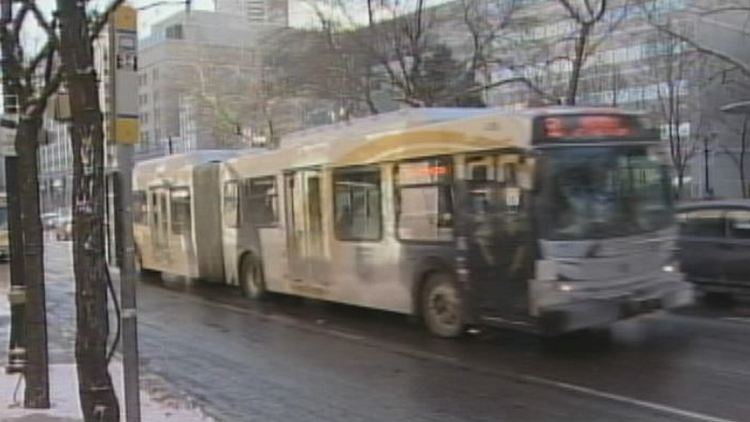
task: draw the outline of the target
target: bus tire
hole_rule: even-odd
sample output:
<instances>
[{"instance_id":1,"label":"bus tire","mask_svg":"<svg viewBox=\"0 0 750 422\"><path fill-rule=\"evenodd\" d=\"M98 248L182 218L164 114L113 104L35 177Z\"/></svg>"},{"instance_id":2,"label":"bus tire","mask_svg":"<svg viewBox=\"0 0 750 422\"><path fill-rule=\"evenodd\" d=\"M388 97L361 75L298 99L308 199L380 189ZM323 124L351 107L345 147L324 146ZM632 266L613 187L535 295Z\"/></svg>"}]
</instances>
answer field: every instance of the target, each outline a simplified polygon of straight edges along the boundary
<instances>
[{"instance_id":1,"label":"bus tire","mask_svg":"<svg viewBox=\"0 0 750 422\"><path fill-rule=\"evenodd\" d=\"M438 272L428 275L421 293L421 311L424 322L429 331L436 336L446 338L453 338L461 336L466 330L465 304L462 293L453 276L445 272Z\"/></svg>"},{"instance_id":2,"label":"bus tire","mask_svg":"<svg viewBox=\"0 0 750 422\"><path fill-rule=\"evenodd\" d=\"M134 259L134 271L136 275L140 277L141 280L148 281L155 281L160 278L160 273L156 271L148 269L143 268L141 255L137 250Z\"/></svg>"},{"instance_id":3,"label":"bus tire","mask_svg":"<svg viewBox=\"0 0 750 422\"><path fill-rule=\"evenodd\" d=\"M240 282L243 293L247 298L255 300L260 300L264 298L267 293L263 276L262 265L250 256L246 256L242 261L240 276Z\"/></svg>"}]
</instances>

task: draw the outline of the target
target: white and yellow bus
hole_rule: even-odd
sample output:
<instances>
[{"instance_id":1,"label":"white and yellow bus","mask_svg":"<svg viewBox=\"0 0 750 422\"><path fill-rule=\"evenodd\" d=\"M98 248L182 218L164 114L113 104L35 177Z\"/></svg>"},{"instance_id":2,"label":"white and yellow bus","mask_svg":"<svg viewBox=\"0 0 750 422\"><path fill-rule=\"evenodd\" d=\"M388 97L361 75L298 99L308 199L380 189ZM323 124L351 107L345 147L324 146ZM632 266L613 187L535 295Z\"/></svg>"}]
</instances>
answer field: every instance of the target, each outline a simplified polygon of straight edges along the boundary
<instances>
[{"instance_id":1,"label":"white and yellow bus","mask_svg":"<svg viewBox=\"0 0 750 422\"><path fill-rule=\"evenodd\" d=\"M639 115L610 109L555 108L509 113L494 110L430 109L405 111L302 133L284 140L280 149L259 153L246 153L219 161L219 183L211 193L192 192L194 204L220 204L221 219L195 219L196 225L211 224L211 230L220 232L224 282L240 286L249 296L258 298L267 292L283 293L421 316L432 333L447 337L460 335L469 325L482 324L521 328L552 334L600 326L643 313L684 305L692 302L692 288L683 281L674 261L675 233L669 169L662 158L659 139ZM145 254L141 265L149 267Z\"/></svg>"}]
</instances>

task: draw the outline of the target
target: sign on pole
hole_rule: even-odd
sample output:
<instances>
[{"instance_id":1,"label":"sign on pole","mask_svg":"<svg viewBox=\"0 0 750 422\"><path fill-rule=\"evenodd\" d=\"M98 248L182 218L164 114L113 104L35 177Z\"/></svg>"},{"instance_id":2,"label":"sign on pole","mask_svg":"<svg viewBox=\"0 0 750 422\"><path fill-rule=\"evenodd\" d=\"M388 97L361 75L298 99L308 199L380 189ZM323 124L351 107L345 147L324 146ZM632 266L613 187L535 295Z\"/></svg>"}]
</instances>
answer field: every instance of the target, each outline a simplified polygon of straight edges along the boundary
<instances>
[{"instance_id":1,"label":"sign on pole","mask_svg":"<svg viewBox=\"0 0 750 422\"><path fill-rule=\"evenodd\" d=\"M137 143L139 138L139 128L137 95L138 87L137 58L137 11L130 7L120 6L115 14L114 19L114 52L115 56L114 83L115 87L114 106L115 115L113 137L115 143L132 145Z\"/></svg>"}]
</instances>

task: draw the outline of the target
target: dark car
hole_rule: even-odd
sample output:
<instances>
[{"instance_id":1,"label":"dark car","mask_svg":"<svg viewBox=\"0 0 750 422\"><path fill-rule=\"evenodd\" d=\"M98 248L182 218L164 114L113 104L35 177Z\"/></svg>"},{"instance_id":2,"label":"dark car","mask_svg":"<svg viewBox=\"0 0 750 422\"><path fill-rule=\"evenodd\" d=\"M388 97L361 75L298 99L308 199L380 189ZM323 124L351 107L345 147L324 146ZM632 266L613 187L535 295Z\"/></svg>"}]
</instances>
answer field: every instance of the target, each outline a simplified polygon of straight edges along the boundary
<instances>
[{"instance_id":1,"label":"dark car","mask_svg":"<svg viewBox=\"0 0 750 422\"><path fill-rule=\"evenodd\" d=\"M679 250L681 269L688 279L696 285L696 289L705 293L737 296L742 295L750 295L750 200L723 200L715 201L697 202L681 205L678 211L678 216L680 223Z\"/></svg>"}]
</instances>

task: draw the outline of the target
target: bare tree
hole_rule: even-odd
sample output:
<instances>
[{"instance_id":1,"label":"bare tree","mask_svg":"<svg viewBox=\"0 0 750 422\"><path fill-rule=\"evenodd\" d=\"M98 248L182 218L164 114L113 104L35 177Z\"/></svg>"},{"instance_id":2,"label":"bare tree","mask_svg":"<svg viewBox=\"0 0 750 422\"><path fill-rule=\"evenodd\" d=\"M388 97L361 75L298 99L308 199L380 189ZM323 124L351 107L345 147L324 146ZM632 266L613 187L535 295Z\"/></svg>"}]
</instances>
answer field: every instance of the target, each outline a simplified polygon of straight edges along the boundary
<instances>
[{"instance_id":1,"label":"bare tree","mask_svg":"<svg viewBox=\"0 0 750 422\"><path fill-rule=\"evenodd\" d=\"M564 8L570 17L575 23L577 28L575 37L573 58L572 59L572 68L569 76L565 102L568 105L575 105L582 71L586 60L591 53L590 44L593 33L596 25L602 21L606 13L608 4L607 0L583 0L583 6L575 4L570 0L557 0Z\"/></svg>"},{"instance_id":2,"label":"bare tree","mask_svg":"<svg viewBox=\"0 0 750 422\"><path fill-rule=\"evenodd\" d=\"M42 127L44 110L48 99L57 89L60 83L59 75L53 73L54 54L57 43L54 21L48 21L33 1L20 1L20 6L14 9L10 0L2 2L2 17L0 27L0 40L2 44L4 87L8 89L4 94L14 96L19 116L15 141L18 160L19 199L21 219L20 235L22 239L23 249L22 265L24 270L27 295L25 310L25 344L27 353L26 382L24 405L30 408L49 408L49 399L45 294L44 283L43 234L39 214L37 153L39 146L39 134ZM31 20L48 34L45 44L35 51L27 52L21 38L22 29Z\"/></svg>"},{"instance_id":3,"label":"bare tree","mask_svg":"<svg viewBox=\"0 0 750 422\"><path fill-rule=\"evenodd\" d=\"M699 37L700 32L707 30L699 27L705 24L707 28L714 26L733 33L746 41L750 41L750 31L740 18L750 16L750 7L746 0L727 0L710 4L705 2L696 4L685 12L683 17L692 24L676 26L669 20L664 19L645 3L641 5L647 17L649 23L667 38L671 39L673 44L692 51L692 67L699 58L711 60L712 73L701 78L692 78L693 81L703 80L707 84L719 78L725 80L729 73L739 74L739 78L734 83L733 91L745 91L750 88L750 64L746 54L732 52L724 49L724 46L711 42L711 37ZM737 167L739 180L743 197L748 195L746 181L745 163L747 128L747 119L738 130L734 130L727 118L718 113L713 120L726 126L730 133L736 132L739 137L739 148L730 148L722 144L718 145ZM704 112L716 114L716 110L705 110ZM724 104L713 104L712 107L717 108Z\"/></svg>"},{"instance_id":4,"label":"bare tree","mask_svg":"<svg viewBox=\"0 0 750 422\"><path fill-rule=\"evenodd\" d=\"M57 0L57 13L60 23L59 52L61 66L57 74L63 76L68 90L72 117L70 131L73 155L73 251L76 286L77 331L75 352L79 385L80 402L85 421L118 421L120 416L119 405L108 370L107 340L109 332L107 301L107 272L103 229L104 209L104 132L92 43L103 27L107 24L110 15L124 0L113 0L102 15L93 17L87 12L85 3L75 0Z\"/></svg>"},{"instance_id":5,"label":"bare tree","mask_svg":"<svg viewBox=\"0 0 750 422\"><path fill-rule=\"evenodd\" d=\"M664 21L650 9L643 6L650 24L663 33L686 44L699 53L712 57L727 64L730 68L739 72L746 78L750 79L750 63L746 58L726 51L697 38L694 33L687 32L685 27L677 28ZM717 2L711 6L704 4L698 5L696 9L690 12L689 16L694 19L712 18L716 15L738 13L750 13L750 8L745 0L727 0L721 2ZM750 31L746 26L729 24L729 29L750 39Z\"/></svg>"},{"instance_id":6,"label":"bare tree","mask_svg":"<svg viewBox=\"0 0 750 422\"><path fill-rule=\"evenodd\" d=\"M661 46L661 51L648 60L648 64L652 79L656 88L658 113L665 126L665 135L668 142L671 161L677 177L677 196L683 195L684 182L690 162L699 149L697 143L693 142L691 136L683 132L683 128L695 114L688 96L686 81L691 80L696 81L691 88L698 92L698 85L697 78L691 77L698 73L690 71L700 66L700 58L692 52L685 50L682 42L673 38L657 35L655 45Z\"/></svg>"}]
</instances>

